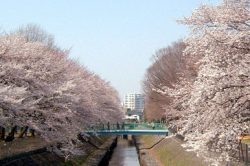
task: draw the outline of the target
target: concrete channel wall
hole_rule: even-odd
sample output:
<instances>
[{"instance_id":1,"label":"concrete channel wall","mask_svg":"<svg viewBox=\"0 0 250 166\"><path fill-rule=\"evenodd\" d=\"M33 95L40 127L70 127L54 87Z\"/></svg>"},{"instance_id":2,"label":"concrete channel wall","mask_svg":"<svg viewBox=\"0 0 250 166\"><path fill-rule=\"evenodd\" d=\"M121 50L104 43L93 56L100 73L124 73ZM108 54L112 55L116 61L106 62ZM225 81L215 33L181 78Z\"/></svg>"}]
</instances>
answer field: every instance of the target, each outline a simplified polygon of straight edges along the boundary
<instances>
[{"instance_id":1,"label":"concrete channel wall","mask_svg":"<svg viewBox=\"0 0 250 166\"><path fill-rule=\"evenodd\" d=\"M144 149L144 147L140 139L139 140L139 136L135 136L131 137L133 138L136 148L138 156L139 161L141 166L159 166L159 165L153 156L151 156L147 150L141 150L143 147Z\"/></svg>"},{"instance_id":2,"label":"concrete channel wall","mask_svg":"<svg viewBox=\"0 0 250 166\"><path fill-rule=\"evenodd\" d=\"M117 137L113 138L113 137L108 140L101 146L100 145L100 149L97 149L94 153L94 154L90 156L82 166L108 166L109 161L117 144Z\"/></svg>"}]
</instances>

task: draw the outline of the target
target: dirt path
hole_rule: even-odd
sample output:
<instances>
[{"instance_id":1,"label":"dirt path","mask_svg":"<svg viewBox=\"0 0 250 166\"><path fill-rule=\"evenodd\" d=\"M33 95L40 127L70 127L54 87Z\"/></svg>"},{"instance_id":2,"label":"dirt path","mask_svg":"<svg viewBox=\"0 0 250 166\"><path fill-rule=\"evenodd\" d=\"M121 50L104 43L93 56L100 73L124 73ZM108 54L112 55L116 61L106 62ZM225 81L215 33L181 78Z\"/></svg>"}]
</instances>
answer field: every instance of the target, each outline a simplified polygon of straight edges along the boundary
<instances>
[{"instance_id":1,"label":"dirt path","mask_svg":"<svg viewBox=\"0 0 250 166\"><path fill-rule=\"evenodd\" d=\"M21 153L23 153L31 151L45 147L49 145L49 144L42 139L38 137L30 137L28 138L23 138L15 139L14 141L10 142L3 142L5 141L0 142L0 159L2 159L11 156Z\"/></svg>"}]
</instances>

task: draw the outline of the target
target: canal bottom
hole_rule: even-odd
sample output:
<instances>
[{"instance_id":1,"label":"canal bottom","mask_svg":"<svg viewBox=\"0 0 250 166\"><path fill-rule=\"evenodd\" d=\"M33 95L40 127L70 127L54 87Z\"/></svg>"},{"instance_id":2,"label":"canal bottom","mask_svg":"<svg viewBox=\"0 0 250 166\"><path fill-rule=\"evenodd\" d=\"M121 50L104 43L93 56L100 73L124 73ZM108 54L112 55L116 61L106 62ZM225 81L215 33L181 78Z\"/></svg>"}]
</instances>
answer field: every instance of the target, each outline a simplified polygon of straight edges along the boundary
<instances>
[{"instance_id":1,"label":"canal bottom","mask_svg":"<svg viewBox=\"0 0 250 166\"><path fill-rule=\"evenodd\" d=\"M128 137L128 139L124 139L121 137L118 138L117 147L115 148L110 161L109 164L109 166L140 166L137 153L136 148L133 141L131 137Z\"/></svg>"}]
</instances>

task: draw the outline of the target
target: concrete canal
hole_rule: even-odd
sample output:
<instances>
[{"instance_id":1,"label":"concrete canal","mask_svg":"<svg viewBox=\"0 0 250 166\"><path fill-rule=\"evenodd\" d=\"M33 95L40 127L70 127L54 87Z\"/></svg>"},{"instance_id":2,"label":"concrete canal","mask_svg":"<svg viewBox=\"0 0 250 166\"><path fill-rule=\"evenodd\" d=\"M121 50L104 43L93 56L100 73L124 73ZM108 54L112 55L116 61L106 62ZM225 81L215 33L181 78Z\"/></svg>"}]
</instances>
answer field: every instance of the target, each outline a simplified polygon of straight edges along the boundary
<instances>
[{"instance_id":1,"label":"concrete canal","mask_svg":"<svg viewBox=\"0 0 250 166\"><path fill-rule=\"evenodd\" d=\"M136 149L135 145L131 137L128 137L128 139L124 139L121 137L118 138L117 146L114 150L113 154L109 163L109 166L140 166Z\"/></svg>"}]
</instances>

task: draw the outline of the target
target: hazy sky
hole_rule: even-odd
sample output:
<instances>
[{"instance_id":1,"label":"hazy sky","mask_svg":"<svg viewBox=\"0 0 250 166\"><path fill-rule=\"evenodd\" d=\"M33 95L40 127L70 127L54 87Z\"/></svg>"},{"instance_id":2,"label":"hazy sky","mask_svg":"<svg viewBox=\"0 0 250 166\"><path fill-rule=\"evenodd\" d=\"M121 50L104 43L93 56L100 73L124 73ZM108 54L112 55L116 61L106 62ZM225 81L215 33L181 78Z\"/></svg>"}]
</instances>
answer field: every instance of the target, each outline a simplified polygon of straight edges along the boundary
<instances>
[{"instance_id":1,"label":"hazy sky","mask_svg":"<svg viewBox=\"0 0 250 166\"><path fill-rule=\"evenodd\" d=\"M213 4L219 0L87 0L2 0L0 14L0 26L2 30L9 31L15 29L21 25L32 23L38 24L47 31L55 36L57 44L63 48L72 48L71 57L77 59L89 69L95 72L108 81L118 90L121 96L128 92L141 92L141 82L144 76L146 69L150 64L150 60L155 51L187 35L187 28L176 23L176 20L191 14L192 10L196 8L203 3Z\"/></svg>"}]
</instances>

